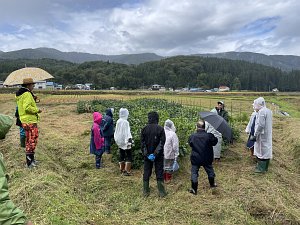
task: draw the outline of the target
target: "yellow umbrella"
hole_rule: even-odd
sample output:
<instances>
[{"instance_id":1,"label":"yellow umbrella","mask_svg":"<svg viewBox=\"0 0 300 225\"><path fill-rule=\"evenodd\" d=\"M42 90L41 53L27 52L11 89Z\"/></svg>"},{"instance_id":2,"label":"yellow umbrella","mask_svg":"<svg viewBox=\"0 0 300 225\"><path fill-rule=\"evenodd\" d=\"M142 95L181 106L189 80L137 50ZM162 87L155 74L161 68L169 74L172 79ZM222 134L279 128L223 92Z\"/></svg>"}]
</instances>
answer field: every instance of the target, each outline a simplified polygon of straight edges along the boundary
<instances>
[{"instance_id":1,"label":"yellow umbrella","mask_svg":"<svg viewBox=\"0 0 300 225\"><path fill-rule=\"evenodd\" d=\"M53 78L53 76L44 70L39 68L31 67L26 67L15 71L10 74L9 75L4 82L3 85L7 85L9 86L21 84L23 83L23 79L26 78L32 78L34 82L41 81L48 79Z\"/></svg>"}]
</instances>

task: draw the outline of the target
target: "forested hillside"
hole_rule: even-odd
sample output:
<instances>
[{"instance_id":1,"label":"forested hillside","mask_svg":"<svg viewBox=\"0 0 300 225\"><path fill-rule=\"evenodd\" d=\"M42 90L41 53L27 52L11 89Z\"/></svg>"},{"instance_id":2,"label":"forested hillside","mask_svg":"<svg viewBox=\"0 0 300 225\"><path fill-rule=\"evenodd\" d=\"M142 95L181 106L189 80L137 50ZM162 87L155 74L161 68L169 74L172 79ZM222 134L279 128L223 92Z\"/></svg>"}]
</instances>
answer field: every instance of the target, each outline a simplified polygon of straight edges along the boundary
<instances>
[{"instance_id":1,"label":"forested hillside","mask_svg":"<svg viewBox=\"0 0 300 225\"><path fill-rule=\"evenodd\" d=\"M189 87L201 87L205 89L213 88L222 85L228 86L233 90L243 90L268 91L275 87L282 91L300 91L300 71L285 72L275 68L249 62L215 58L206 58L195 56L177 56L153 62L149 62L137 65L129 65L99 61L76 64L64 61L59 61L50 59L30 60L0 60L0 80L4 80L9 73L25 66L31 66L40 67L50 72L55 77L54 81L65 85L69 84L84 83L93 83L97 89L105 89L113 86L122 89L135 89L149 86L156 83L168 87L176 88Z\"/></svg>"}]
</instances>

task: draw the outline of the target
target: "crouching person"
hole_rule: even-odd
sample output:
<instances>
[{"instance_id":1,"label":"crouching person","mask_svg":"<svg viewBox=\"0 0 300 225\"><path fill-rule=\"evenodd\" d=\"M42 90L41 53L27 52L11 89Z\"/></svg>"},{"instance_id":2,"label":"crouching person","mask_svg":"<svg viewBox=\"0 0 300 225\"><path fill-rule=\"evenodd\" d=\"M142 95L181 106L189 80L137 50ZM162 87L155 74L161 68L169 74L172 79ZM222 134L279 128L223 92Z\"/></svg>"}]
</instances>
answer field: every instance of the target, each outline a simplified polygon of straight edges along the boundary
<instances>
[{"instance_id":1,"label":"crouching person","mask_svg":"<svg viewBox=\"0 0 300 225\"><path fill-rule=\"evenodd\" d=\"M145 197L149 196L150 192L149 179L152 173L153 164L155 166L155 170L157 185L159 192L159 196L162 197L166 196L166 194L163 182L164 182L163 176L164 168L164 155L165 133L164 128L158 124L159 120L159 116L157 112L149 112L148 115L148 124L142 129L141 134L141 147L142 153L144 157L144 163L143 186L143 193Z\"/></svg>"},{"instance_id":2,"label":"crouching person","mask_svg":"<svg viewBox=\"0 0 300 225\"><path fill-rule=\"evenodd\" d=\"M0 152L0 216L0 224L3 225L15 225L20 224L33 225L32 222L28 221L28 220L22 211L14 205L14 203L10 200L8 188L7 179L5 168L4 166L2 154Z\"/></svg>"},{"instance_id":3,"label":"crouching person","mask_svg":"<svg viewBox=\"0 0 300 225\"><path fill-rule=\"evenodd\" d=\"M212 134L205 131L205 123L203 120L199 120L196 125L197 131L189 137L189 141L188 142L192 149L190 158L192 166L191 171L191 186L190 193L197 195L199 170L201 166L203 166L207 174L210 186L212 188L217 186L215 182L215 175L214 170L212 164L214 157L213 147L218 143L218 139Z\"/></svg>"},{"instance_id":4,"label":"crouching person","mask_svg":"<svg viewBox=\"0 0 300 225\"><path fill-rule=\"evenodd\" d=\"M94 119L93 125L91 131L90 149L90 153L95 155L95 159L96 169L100 169L101 165L101 159L104 152L104 140L100 126L102 119L102 114L98 112L94 112L93 115L93 121Z\"/></svg>"},{"instance_id":5,"label":"crouching person","mask_svg":"<svg viewBox=\"0 0 300 225\"><path fill-rule=\"evenodd\" d=\"M125 108L121 108L119 112L119 118L116 125L116 128L114 133L114 137L115 141L119 148L119 158L120 172L126 176L130 176L131 174L132 153L131 147L133 142L132 139L129 122L127 121L129 114L128 110Z\"/></svg>"}]
</instances>

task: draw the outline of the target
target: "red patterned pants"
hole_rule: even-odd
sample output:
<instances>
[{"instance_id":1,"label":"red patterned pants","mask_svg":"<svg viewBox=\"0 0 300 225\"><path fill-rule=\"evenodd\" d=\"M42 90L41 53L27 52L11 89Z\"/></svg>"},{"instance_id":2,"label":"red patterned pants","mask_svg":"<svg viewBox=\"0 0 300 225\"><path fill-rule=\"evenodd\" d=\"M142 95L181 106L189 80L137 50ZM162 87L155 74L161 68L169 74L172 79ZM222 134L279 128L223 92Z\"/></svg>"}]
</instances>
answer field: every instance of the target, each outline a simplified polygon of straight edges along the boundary
<instances>
[{"instance_id":1,"label":"red patterned pants","mask_svg":"<svg viewBox=\"0 0 300 225\"><path fill-rule=\"evenodd\" d=\"M25 151L26 149L26 154L34 154L38 139L38 129L37 124L27 124L23 123L22 125L25 131L26 139L26 144Z\"/></svg>"}]
</instances>

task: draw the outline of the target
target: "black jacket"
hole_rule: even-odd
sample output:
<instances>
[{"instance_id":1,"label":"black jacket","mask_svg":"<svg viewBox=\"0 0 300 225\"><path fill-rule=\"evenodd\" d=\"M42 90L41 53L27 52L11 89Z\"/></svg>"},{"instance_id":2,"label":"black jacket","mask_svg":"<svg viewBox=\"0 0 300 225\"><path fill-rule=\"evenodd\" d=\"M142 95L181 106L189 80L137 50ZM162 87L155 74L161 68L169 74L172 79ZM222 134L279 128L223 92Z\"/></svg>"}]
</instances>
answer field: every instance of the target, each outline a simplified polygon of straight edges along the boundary
<instances>
[{"instance_id":1,"label":"black jacket","mask_svg":"<svg viewBox=\"0 0 300 225\"><path fill-rule=\"evenodd\" d=\"M103 118L100 125L104 137L109 137L114 135L114 128L113 115L111 109L107 109L106 111L106 115Z\"/></svg>"},{"instance_id":2,"label":"black jacket","mask_svg":"<svg viewBox=\"0 0 300 225\"><path fill-rule=\"evenodd\" d=\"M156 157L160 157L163 156L163 152L165 141L165 132L163 127L159 125L158 124L158 115L157 113L151 114L151 112L148 116L148 124L142 129L141 134L141 149L143 156L147 156L152 153L156 155Z\"/></svg>"},{"instance_id":3,"label":"black jacket","mask_svg":"<svg viewBox=\"0 0 300 225\"><path fill-rule=\"evenodd\" d=\"M191 155L190 158L192 165L199 165L203 166L212 164L214 156L213 151L213 146L217 145L218 140L213 134L209 133L208 133L204 130L198 130L198 131L190 136L188 142L192 149Z\"/></svg>"}]
</instances>

